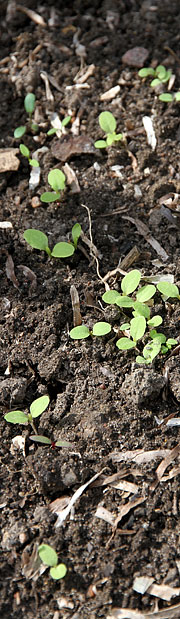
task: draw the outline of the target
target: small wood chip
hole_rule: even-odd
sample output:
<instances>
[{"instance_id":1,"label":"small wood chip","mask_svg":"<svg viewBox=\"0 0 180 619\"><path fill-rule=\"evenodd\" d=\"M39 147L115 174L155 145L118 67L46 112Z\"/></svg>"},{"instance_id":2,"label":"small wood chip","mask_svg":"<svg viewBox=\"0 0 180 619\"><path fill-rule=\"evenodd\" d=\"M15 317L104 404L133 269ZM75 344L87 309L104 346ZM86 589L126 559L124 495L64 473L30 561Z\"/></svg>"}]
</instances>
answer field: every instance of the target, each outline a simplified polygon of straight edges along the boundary
<instances>
[{"instance_id":1,"label":"small wood chip","mask_svg":"<svg viewBox=\"0 0 180 619\"><path fill-rule=\"evenodd\" d=\"M120 87L121 86L117 85L116 86L110 89L101 95L100 98L101 101L109 101L115 98L119 92L120 91Z\"/></svg>"},{"instance_id":2,"label":"small wood chip","mask_svg":"<svg viewBox=\"0 0 180 619\"><path fill-rule=\"evenodd\" d=\"M18 152L19 155L19 149L17 148L2 148L4 149L0 149L0 173L3 173L7 171L17 171L19 167L20 163L20 161L16 156Z\"/></svg>"}]
</instances>

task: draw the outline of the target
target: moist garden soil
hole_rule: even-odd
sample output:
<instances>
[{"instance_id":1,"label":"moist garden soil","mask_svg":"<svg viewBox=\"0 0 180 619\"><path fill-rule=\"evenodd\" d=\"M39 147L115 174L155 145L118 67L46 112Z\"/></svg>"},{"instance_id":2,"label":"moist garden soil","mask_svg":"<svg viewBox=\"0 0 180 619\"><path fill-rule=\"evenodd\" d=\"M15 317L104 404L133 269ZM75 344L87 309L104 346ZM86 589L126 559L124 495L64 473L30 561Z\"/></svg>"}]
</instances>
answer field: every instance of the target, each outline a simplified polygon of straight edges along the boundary
<instances>
[{"instance_id":1,"label":"moist garden soil","mask_svg":"<svg viewBox=\"0 0 180 619\"><path fill-rule=\"evenodd\" d=\"M137 609L143 613L153 611L155 598L148 593L142 595L132 589L135 576L151 577L158 586L163 583L179 588L179 470L169 475L176 459L160 483L155 483L157 467L165 454L179 443L179 429L156 423L170 415L178 417L180 400L179 377L179 354L160 356L149 367L136 365L134 351L122 353L116 346L119 317L115 309L101 301L106 287L103 279L109 271L113 271L135 246L138 250L136 260L127 270L138 268L144 276L173 274L176 285L180 284L179 218L170 221L160 212L159 199L165 194L180 191L179 141L180 137L179 104L162 104L148 82L138 76L139 67L122 61L123 54L133 47L145 47L149 54L145 66L163 64L176 76L174 90L180 89L180 38L178 26L179 4L178 0L159 0L141 2L137 0L44 2L29 1L20 5L35 11L45 19L46 27L39 25L11 2L0 2L1 27L0 72L1 85L0 148L19 148L19 142L13 138L14 129L26 122L24 98L28 91L36 93L36 119L39 125L38 135L26 134L22 140L32 152L45 145L48 149L39 155L41 174L39 186L33 191L29 189L30 168L27 160L19 154L19 170L1 173L0 220L12 223L12 229L0 229L1 249L1 284L0 307L1 334L0 365L1 429L1 618L44 619L109 617L113 607ZM80 192L73 194L69 185L58 203L42 204L38 198L48 187L47 176L52 167L62 168L62 161L58 160L58 137L47 137L51 114L56 111L62 119L70 112L72 119L66 130L71 137L74 122L79 118L79 134L95 139L103 137L98 122L98 115L105 110L112 111L117 121L118 132L126 133L126 146L119 143L108 150L72 155L68 162L79 180ZM16 408L27 412L32 400L49 393L50 406L36 421L37 432L56 440L62 438L73 443L72 449L38 447L29 440L30 428L5 423L4 414ZM26 228L35 228L47 233L50 247L62 240L71 240L71 228L78 221L90 244L81 240L72 258L52 260L45 254L29 247L22 236ZM98 320L110 321L114 330L105 337L74 341L68 335L74 324L70 290L74 285L79 295L82 322L91 328ZM62 581L52 581L47 570L36 578L37 547L42 543L50 544L57 552L59 561L67 565L67 575ZM57 516L49 507L55 499L71 497L76 490L99 472L101 476L83 492L62 526L56 528ZM163 316L163 333L178 340L180 313L178 301L165 304L157 296L155 309ZM76 31L80 43L85 46L84 69L93 64L94 68L84 87L76 88L81 61L72 42ZM159 254L126 216L144 223L168 256ZM116 529L96 514L97 508L105 508L114 519L132 499L132 508L124 514ZM152 116L157 143L154 152L148 143L142 120L144 116ZM162 450L158 458L138 463L129 452ZM102 480L117 473L117 479L136 484L133 493L111 484ZM47 100L42 70L56 82L50 84L53 100ZM102 102L101 95L118 84L121 88L114 98ZM121 275L118 271L107 280L110 287L120 290ZM24 455L11 441L17 434L26 438ZM159 610L180 602L177 596L170 601L159 600ZM8 255L13 259L16 280L7 269ZM36 277L36 288L24 267L28 267ZM91 239L96 247L98 263L93 254ZM92 240L88 212L84 205L89 209L92 227Z\"/></svg>"}]
</instances>

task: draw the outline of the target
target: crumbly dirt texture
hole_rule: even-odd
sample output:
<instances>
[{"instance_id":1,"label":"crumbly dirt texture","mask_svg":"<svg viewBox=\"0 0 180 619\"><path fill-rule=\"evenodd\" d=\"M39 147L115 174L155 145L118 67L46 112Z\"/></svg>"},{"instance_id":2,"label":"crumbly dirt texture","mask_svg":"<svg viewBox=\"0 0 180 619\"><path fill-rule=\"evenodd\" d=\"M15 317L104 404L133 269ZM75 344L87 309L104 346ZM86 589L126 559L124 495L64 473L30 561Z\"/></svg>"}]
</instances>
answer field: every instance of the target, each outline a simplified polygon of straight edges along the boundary
<instances>
[{"instance_id":1,"label":"crumbly dirt texture","mask_svg":"<svg viewBox=\"0 0 180 619\"><path fill-rule=\"evenodd\" d=\"M179 547L179 447L170 455L161 480L157 478L156 470L161 461L179 444L179 428L157 423L170 415L178 418L180 399L179 376L179 354L159 356L150 367L136 365L134 351L122 353L115 346L120 315L101 300L106 286L102 279L123 261L135 246L137 259L126 269L138 268L144 276L172 274L176 284L180 285L179 219L168 210L171 218L160 208L159 199L165 194L180 193L180 171L179 144L180 136L179 103L163 104L148 82L138 77L139 55L128 64L121 59L128 50L137 47L147 49L146 66L166 65L176 77L172 91L180 90L180 65L179 0L101 0L48 1L22 0L18 3L0 1L0 76L1 86L0 149L18 149L21 141L33 152L46 146L39 154L41 173L39 184L33 191L29 187L30 167L26 158L16 150L20 165L0 173L0 221L12 223L12 228L0 228L1 260L0 324L1 476L1 586L0 615L2 619L67 619L71 617L78 619L115 616L113 608L137 609L144 616L154 610L156 598L148 591L142 594L133 589L135 577L149 577L157 585L164 584L176 589L175 597L163 598L159 592L159 611L178 604L180 552ZM67 127L65 141L77 139L77 152L70 150L67 159L78 180L80 191L74 193L69 184L59 202L42 204L39 196L49 189L47 177L50 170L65 166L58 136L47 137L54 111L62 119L70 113L71 121ZM50 406L35 422L38 433L55 440L63 439L73 443L72 449L37 446L28 438L32 432L29 426L8 424L3 417L10 410L28 411L31 401L49 393ZM51 249L59 241L71 241L71 228L78 221L84 233L72 258L51 260L46 254L28 246L23 237L26 228L35 228L47 233ZM82 322L90 328L98 321L110 321L114 330L105 337L74 341L68 335L74 324L70 290L74 285L79 295ZM125 133L126 141L103 151L94 149L94 141L103 137L97 118L104 110L112 111L117 121L117 131ZM67 567L67 576L61 581L52 580L47 569L41 575L37 558L37 548L40 543L50 544ZM155 311L163 316L162 333L178 340L180 314L179 303L173 300L165 305L157 295ZM29 130L20 141L13 138L14 129L25 123L24 97L29 91L36 94L35 122L40 126L36 135ZM61 526L56 528L57 516L50 508L51 502L64 497L64 508L75 491L98 473L99 477L86 488ZM142 118L151 116L157 142L155 150L148 144ZM116 273L107 280L110 287L120 290L122 274ZM18 435L25 437L25 452L16 448L11 440ZM120 86L109 100L101 100L102 95L115 86ZM137 459L137 452L155 452L152 458ZM149 228L146 237L140 233L137 220ZM48 75L52 98L45 89L44 73ZM159 244L157 251L149 242L150 234ZM102 508L109 511L109 522L102 519ZM80 77L93 65L83 84ZM44 21L45 26L37 23L37 13ZM84 205L88 207L92 226L92 239L88 212ZM177 613L159 615L180 617ZM24 8L36 12L28 15ZM97 249L95 258L92 240Z\"/></svg>"}]
</instances>

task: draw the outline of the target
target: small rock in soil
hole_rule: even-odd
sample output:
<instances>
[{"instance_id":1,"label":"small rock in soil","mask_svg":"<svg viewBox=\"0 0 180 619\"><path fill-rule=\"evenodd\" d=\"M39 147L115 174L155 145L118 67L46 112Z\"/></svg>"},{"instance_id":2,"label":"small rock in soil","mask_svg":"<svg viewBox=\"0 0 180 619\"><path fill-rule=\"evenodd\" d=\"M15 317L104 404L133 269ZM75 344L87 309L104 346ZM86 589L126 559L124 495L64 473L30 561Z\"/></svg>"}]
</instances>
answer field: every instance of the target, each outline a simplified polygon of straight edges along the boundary
<instances>
[{"instance_id":1,"label":"small rock in soil","mask_svg":"<svg viewBox=\"0 0 180 619\"><path fill-rule=\"evenodd\" d=\"M126 399L127 403L135 403L139 406L143 406L154 400L159 396L161 391L165 385L165 378L157 373L152 369L137 368L133 371L132 367L131 382L128 375L123 383L121 388L121 392Z\"/></svg>"},{"instance_id":2,"label":"small rock in soil","mask_svg":"<svg viewBox=\"0 0 180 619\"><path fill-rule=\"evenodd\" d=\"M3 403L4 402L8 401L10 407L17 405L21 405L23 402L25 397L27 386L27 379L23 378L9 378L0 381L0 399Z\"/></svg>"}]
</instances>

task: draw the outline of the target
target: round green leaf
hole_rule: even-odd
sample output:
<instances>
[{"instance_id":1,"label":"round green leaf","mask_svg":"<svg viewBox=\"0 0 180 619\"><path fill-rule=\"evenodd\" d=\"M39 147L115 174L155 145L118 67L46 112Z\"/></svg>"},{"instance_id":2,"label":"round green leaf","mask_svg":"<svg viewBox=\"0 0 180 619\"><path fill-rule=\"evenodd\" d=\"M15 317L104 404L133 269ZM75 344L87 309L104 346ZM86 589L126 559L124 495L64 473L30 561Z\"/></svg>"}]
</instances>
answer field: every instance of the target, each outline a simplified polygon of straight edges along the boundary
<instances>
[{"instance_id":1,"label":"round green leaf","mask_svg":"<svg viewBox=\"0 0 180 619\"><path fill-rule=\"evenodd\" d=\"M43 192L45 193L41 194L40 199L42 202L48 203L53 202L59 199L60 197L60 193L52 192Z\"/></svg>"},{"instance_id":2,"label":"round green leaf","mask_svg":"<svg viewBox=\"0 0 180 619\"><path fill-rule=\"evenodd\" d=\"M143 78L148 76L151 75L153 76L154 74L154 69L152 68L143 68L139 70L138 75Z\"/></svg>"},{"instance_id":3,"label":"round green leaf","mask_svg":"<svg viewBox=\"0 0 180 619\"><path fill-rule=\"evenodd\" d=\"M81 227L79 223L77 223L73 226L72 231L72 237L75 248L76 250L77 246L78 240L81 234Z\"/></svg>"},{"instance_id":4,"label":"round green leaf","mask_svg":"<svg viewBox=\"0 0 180 619\"><path fill-rule=\"evenodd\" d=\"M166 342L167 345L170 346L176 345L178 343L177 340L176 340L172 338L168 338L168 340Z\"/></svg>"},{"instance_id":5,"label":"round green leaf","mask_svg":"<svg viewBox=\"0 0 180 619\"><path fill-rule=\"evenodd\" d=\"M33 167L40 167L39 164L39 162L35 159L29 159L29 164Z\"/></svg>"},{"instance_id":6,"label":"round green leaf","mask_svg":"<svg viewBox=\"0 0 180 619\"><path fill-rule=\"evenodd\" d=\"M50 574L53 579L58 580L64 578L67 572L67 570L66 565L62 563L63 564L59 564L55 567L51 567L50 570Z\"/></svg>"},{"instance_id":7,"label":"round green leaf","mask_svg":"<svg viewBox=\"0 0 180 619\"><path fill-rule=\"evenodd\" d=\"M93 329L93 335L96 336L103 336L107 334L111 331L111 325L109 323L105 322L101 321L103 322L98 322L94 324Z\"/></svg>"},{"instance_id":8,"label":"round green leaf","mask_svg":"<svg viewBox=\"0 0 180 619\"><path fill-rule=\"evenodd\" d=\"M49 445L50 444L51 446L51 440L47 437L40 435L31 435L29 438L34 441L40 443Z\"/></svg>"},{"instance_id":9,"label":"round green leaf","mask_svg":"<svg viewBox=\"0 0 180 619\"><path fill-rule=\"evenodd\" d=\"M152 362L154 358L158 355L161 349L161 342L155 339L151 342L148 342L144 348L143 351L144 358L149 362Z\"/></svg>"},{"instance_id":10,"label":"round green leaf","mask_svg":"<svg viewBox=\"0 0 180 619\"><path fill-rule=\"evenodd\" d=\"M166 76L166 68L162 65L158 65L156 69L156 74L160 80L163 80Z\"/></svg>"},{"instance_id":11,"label":"round green leaf","mask_svg":"<svg viewBox=\"0 0 180 619\"><path fill-rule=\"evenodd\" d=\"M127 295L131 294L137 287L139 283L141 278L141 273L137 270L135 269L131 271L122 279L121 286L121 288L124 294Z\"/></svg>"},{"instance_id":12,"label":"round green leaf","mask_svg":"<svg viewBox=\"0 0 180 619\"><path fill-rule=\"evenodd\" d=\"M42 544L38 547L38 551L40 558L45 565L52 566L56 566L58 562L58 557L56 551L50 546L46 544Z\"/></svg>"},{"instance_id":13,"label":"round green leaf","mask_svg":"<svg viewBox=\"0 0 180 619\"><path fill-rule=\"evenodd\" d=\"M147 301L153 297L156 291L156 289L154 285L148 284L138 290L136 296L137 301L143 303Z\"/></svg>"},{"instance_id":14,"label":"round green leaf","mask_svg":"<svg viewBox=\"0 0 180 619\"><path fill-rule=\"evenodd\" d=\"M153 81L152 79L151 85L150 83L151 87L155 87L161 84L161 80L157 78L156 77Z\"/></svg>"},{"instance_id":15,"label":"round green leaf","mask_svg":"<svg viewBox=\"0 0 180 619\"><path fill-rule=\"evenodd\" d=\"M119 133L121 134L115 134L114 139L114 141L121 141L123 138L123 134Z\"/></svg>"},{"instance_id":16,"label":"round green leaf","mask_svg":"<svg viewBox=\"0 0 180 619\"><path fill-rule=\"evenodd\" d=\"M106 148L107 145L105 140L97 140L94 144L95 148Z\"/></svg>"},{"instance_id":17,"label":"round green leaf","mask_svg":"<svg viewBox=\"0 0 180 619\"><path fill-rule=\"evenodd\" d=\"M166 282L160 282L157 284L157 288L160 292L162 294L168 298L168 297L175 298L179 298L179 291L178 287L174 284Z\"/></svg>"},{"instance_id":18,"label":"round green leaf","mask_svg":"<svg viewBox=\"0 0 180 619\"><path fill-rule=\"evenodd\" d=\"M103 111L99 116L99 124L102 130L106 133L112 133L115 131L116 127L116 121L112 113L108 111Z\"/></svg>"},{"instance_id":19,"label":"round green leaf","mask_svg":"<svg viewBox=\"0 0 180 619\"><path fill-rule=\"evenodd\" d=\"M51 254L53 257L66 258L71 256L74 254L75 248L71 243L63 242L58 242L54 247Z\"/></svg>"},{"instance_id":20,"label":"round green leaf","mask_svg":"<svg viewBox=\"0 0 180 619\"><path fill-rule=\"evenodd\" d=\"M28 115L32 115L33 112L35 108L35 100L36 98L34 94L32 93L28 93L25 98L24 101L24 106L26 111Z\"/></svg>"},{"instance_id":21,"label":"round green leaf","mask_svg":"<svg viewBox=\"0 0 180 619\"><path fill-rule=\"evenodd\" d=\"M176 92L178 93L175 93L175 99L176 101L180 101L180 92Z\"/></svg>"},{"instance_id":22,"label":"round green leaf","mask_svg":"<svg viewBox=\"0 0 180 619\"><path fill-rule=\"evenodd\" d=\"M28 148L23 144L20 144L19 148L22 155L28 158L29 158L30 154L30 152Z\"/></svg>"},{"instance_id":23,"label":"round green leaf","mask_svg":"<svg viewBox=\"0 0 180 619\"><path fill-rule=\"evenodd\" d=\"M115 304L116 305L119 307L122 307L129 308L133 306L133 300L129 297L124 295L124 296L119 295L116 299Z\"/></svg>"},{"instance_id":24,"label":"round green leaf","mask_svg":"<svg viewBox=\"0 0 180 619\"><path fill-rule=\"evenodd\" d=\"M90 332L88 328L86 326L80 325L82 326L75 327L71 330L69 334L71 338L76 340L77 339L84 339L90 336Z\"/></svg>"},{"instance_id":25,"label":"round green leaf","mask_svg":"<svg viewBox=\"0 0 180 619\"><path fill-rule=\"evenodd\" d=\"M46 250L48 246L48 239L46 235L42 232L38 230L34 229L28 229L24 232L23 236L27 243L33 248L46 251Z\"/></svg>"},{"instance_id":26,"label":"round green leaf","mask_svg":"<svg viewBox=\"0 0 180 619\"><path fill-rule=\"evenodd\" d=\"M33 418L35 418L42 414L46 409L48 407L50 400L49 396L42 396L33 401L30 407L30 412Z\"/></svg>"},{"instance_id":27,"label":"round green leaf","mask_svg":"<svg viewBox=\"0 0 180 619\"><path fill-rule=\"evenodd\" d=\"M136 358L136 363L141 364L146 364L149 362L143 357L138 355Z\"/></svg>"},{"instance_id":28,"label":"round green leaf","mask_svg":"<svg viewBox=\"0 0 180 619\"><path fill-rule=\"evenodd\" d=\"M115 139L115 135L113 134L108 134L107 137L106 142L107 146L110 146L114 143Z\"/></svg>"},{"instance_id":29,"label":"round green leaf","mask_svg":"<svg viewBox=\"0 0 180 619\"><path fill-rule=\"evenodd\" d=\"M130 323L124 323L120 326L120 330L122 330L123 331L128 329L129 331L130 327Z\"/></svg>"},{"instance_id":30,"label":"round green leaf","mask_svg":"<svg viewBox=\"0 0 180 619\"><path fill-rule=\"evenodd\" d=\"M66 178L64 174L61 170L57 169L54 169L50 171L48 175L48 182L54 191L59 192L60 190L64 190Z\"/></svg>"},{"instance_id":31,"label":"round green leaf","mask_svg":"<svg viewBox=\"0 0 180 619\"><path fill-rule=\"evenodd\" d=\"M146 321L144 317L145 316L140 316L136 317L131 320L130 333L131 336L135 342L143 337L144 334L146 329Z\"/></svg>"},{"instance_id":32,"label":"round green leaf","mask_svg":"<svg viewBox=\"0 0 180 619\"><path fill-rule=\"evenodd\" d=\"M4 417L5 420L11 423L19 423L24 425L28 423L28 418L26 414L21 411L17 410L18 411L12 411L6 414Z\"/></svg>"},{"instance_id":33,"label":"round green leaf","mask_svg":"<svg viewBox=\"0 0 180 619\"><path fill-rule=\"evenodd\" d=\"M67 441L59 440L55 442L55 446L59 447L72 448L73 446L72 444Z\"/></svg>"},{"instance_id":34,"label":"round green leaf","mask_svg":"<svg viewBox=\"0 0 180 619\"><path fill-rule=\"evenodd\" d=\"M123 337L124 338L120 338L116 343L116 346L121 350L128 350L134 347L135 347L135 341L134 343L131 339Z\"/></svg>"},{"instance_id":35,"label":"round green leaf","mask_svg":"<svg viewBox=\"0 0 180 619\"><path fill-rule=\"evenodd\" d=\"M163 321L161 316L157 315L156 315L149 320L148 321L148 325L152 327L156 327L160 325L160 323L161 325Z\"/></svg>"},{"instance_id":36,"label":"round green leaf","mask_svg":"<svg viewBox=\"0 0 180 619\"><path fill-rule=\"evenodd\" d=\"M171 102L173 99L173 95L169 93L163 93L159 95L159 100L163 101L164 102Z\"/></svg>"},{"instance_id":37,"label":"round green leaf","mask_svg":"<svg viewBox=\"0 0 180 619\"><path fill-rule=\"evenodd\" d=\"M20 126L16 128L14 132L14 136L16 139L20 138L24 135L26 131L26 127L24 126Z\"/></svg>"},{"instance_id":38,"label":"round green leaf","mask_svg":"<svg viewBox=\"0 0 180 619\"><path fill-rule=\"evenodd\" d=\"M164 334L156 332L156 330L151 330L150 333L150 337L154 340L152 341L157 341L157 342L162 344L166 342L166 336Z\"/></svg>"},{"instance_id":39,"label":"round green leaf","mask_svg":"<svg viewBox=\"0 0 180 619\"><path fill-rule=\"evenodd\" d=\"M105 303L110 304L115 304L116 300L119 296L120 297L119 293L115 290L112 289L107 291L103 294L102 299Z\"/></svg>"}]
</instances>

